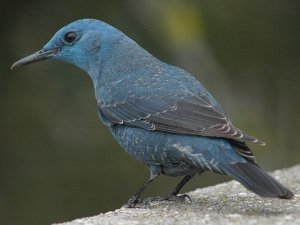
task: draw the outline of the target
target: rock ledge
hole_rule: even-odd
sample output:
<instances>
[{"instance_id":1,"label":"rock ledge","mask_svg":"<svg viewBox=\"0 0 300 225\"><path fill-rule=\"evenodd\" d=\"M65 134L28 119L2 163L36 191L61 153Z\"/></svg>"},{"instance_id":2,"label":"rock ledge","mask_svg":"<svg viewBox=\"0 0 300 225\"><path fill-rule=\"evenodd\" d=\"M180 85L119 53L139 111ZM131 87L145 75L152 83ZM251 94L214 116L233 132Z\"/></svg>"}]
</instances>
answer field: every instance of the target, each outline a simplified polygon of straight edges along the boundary
<instances>
[{"instance_id":1,"label":"rock ledge","mask_svg":"<svg viewBox=\"0 0 300 225\"><path fill-rule=\"evenodd\" d=\"M194 224L204 225L215 224L213 225L236 224L250 225L254 224L275 225L300 224L300 164L289 168L276 171L271 174L294 192L295 196L292 200L272 199L267 199L261 198L249 192L238 183L234 181L228 182L205 188L196 190L188 193L193 200L193 203L185 202L153 202L147 207L131 209L124 208L87 218L77 219L73 221L59 224L60 225L126 225L145 224L153 225L157 224L172 225L196 225Z\"/></svg>"}]
</instances>

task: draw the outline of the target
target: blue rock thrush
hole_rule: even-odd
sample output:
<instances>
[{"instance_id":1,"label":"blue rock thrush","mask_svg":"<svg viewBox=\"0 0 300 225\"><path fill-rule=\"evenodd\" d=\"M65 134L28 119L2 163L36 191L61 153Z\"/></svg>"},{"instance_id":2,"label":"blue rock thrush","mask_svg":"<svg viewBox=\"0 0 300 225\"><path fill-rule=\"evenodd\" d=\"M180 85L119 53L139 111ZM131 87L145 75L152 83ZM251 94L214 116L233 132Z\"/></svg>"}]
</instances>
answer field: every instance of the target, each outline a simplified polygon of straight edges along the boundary
<instances>
[{"instance_id":1,"label":"blue rock thrush","mask_svg":"<svg viewBox=\"0 0 300 225\"><path fill-rule=\"evenodd\" d=\"M149 184L160 174L171 176L184 176L183 180L167 195L155 198L157 200L168 200L185 199L186 195L177 195L179 191L194 175L209 171L228 175L238 181L248 189L263 197L275 197L289 199L293 197L293 193L269 175L258 165L252 152L245 142L249 142L264 145L262 141L245 133L234 126L219 104L205 88L191 74L180 68L163 63L145 50L119 30L101 21L92 19L82 19L74 22L60 29L41 50L20 60L13 64L12 68L31 63L44 60L60 60L76 65L88 74L92 80L99 109L99 116L101 120L110 130L115 139L125 150L128 154L145 164L150 169L150 177L128 201L127 206L134 207L137 203L140 195Z\"/></svg>"}]
</instances>

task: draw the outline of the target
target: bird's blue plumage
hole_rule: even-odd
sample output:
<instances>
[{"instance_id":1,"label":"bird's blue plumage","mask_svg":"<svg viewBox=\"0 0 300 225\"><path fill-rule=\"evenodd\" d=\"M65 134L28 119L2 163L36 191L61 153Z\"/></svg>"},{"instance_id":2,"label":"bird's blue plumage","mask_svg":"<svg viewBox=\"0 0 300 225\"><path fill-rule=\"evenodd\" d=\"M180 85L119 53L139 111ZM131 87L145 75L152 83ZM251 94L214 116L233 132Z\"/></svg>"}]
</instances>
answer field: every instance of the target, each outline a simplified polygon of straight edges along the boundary
<instances>
[{"instance_id":1,"label":"bird's blue plumage","mask_svg":"<svg viewBox=\"0 0 300 225\"><path fill-rule=\"evenodd\" d=\"M13 67L45 59L53 59L65 61L74 64L89 74L93 82L101 121L109 128L117 141L131 156L144 163L149 167L151 174L150 178L128 202L135 205L140 194L153 179L160 174L172 176L185 176L182 182L169 194L175 196L184 184L194 175L208 170L228 175L239 181L250 190L262 196L286 198L291 198L293 194L261 169L257 164L252 152L245 142L264 144L257 139L243 132L234 126L219 104L205 88L191 74L180 68L163 63L145 50L119 30L101 21L90 19L84 19L72 23L59 30L41 51L23 59L14 64Z\"/></svg>"},{"instance_id":2,"label":"bird's blue plumage","mask_svg":"<svg viewBox=\"0 0 300 225\"><path fill-rule=\"evenodd\" d=\"M233 164L237 162L244 162L248 161L234 150L229 142L225 139L176 134L172 134L164 132L150 132L140 128L135 128L118 125L111 129L112 133L116 139L126 151L129 154L133 157L153 168L157 167L163 174L173 176L178 176L202 172L206 170L219 173L223 173L222 168L222 164Z\"/></svg>"}]
</instances>

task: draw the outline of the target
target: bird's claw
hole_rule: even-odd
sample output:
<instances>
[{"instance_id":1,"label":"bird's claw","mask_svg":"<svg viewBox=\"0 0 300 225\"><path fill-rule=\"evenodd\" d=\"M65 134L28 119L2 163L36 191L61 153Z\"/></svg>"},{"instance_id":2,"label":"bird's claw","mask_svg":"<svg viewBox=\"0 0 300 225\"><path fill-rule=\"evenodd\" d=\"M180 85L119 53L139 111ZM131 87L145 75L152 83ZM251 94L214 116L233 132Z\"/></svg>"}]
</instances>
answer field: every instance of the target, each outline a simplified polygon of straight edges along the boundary
<instances>
[{"instance_id":1,"label":"bird's claw","mask_svg":"<svg viewBox=\"0 0 300 225\"><path fill-rule=\"evenodd\" d=\"M144 203L148 204L154 201L177 201L182 202L186 200L184 199L188 199L191 203L192 201L192 199L188 196L190 195L184 194L180 195L168 194L169 195L161 196L153 197L149 197L144 200Z\"/></svg>"},{"instance_id":2,"label":"bird's claw","mask_svg":"<svg viewBox=\"0 0 300 225\"><path fill-rule=\"evenodd\" d=\"M128 208L135 208L139 202L140 202L142 201L134 196L133 196L127 201L128 202L124 204L123 207Z\"/></svg>"},{"instance_id":3,"label":"bird's claw","mask_svg":"<svg viewBox=\"0 0 300 225\"><path fill-rule=\"evenodd\" d=\"M181 198L183 199L181 200L183 200L187 199L191 204L192 202L192 200L190 196L186 194L183 194L179 196L175 196Z\"/></svg>"}]
</instances>

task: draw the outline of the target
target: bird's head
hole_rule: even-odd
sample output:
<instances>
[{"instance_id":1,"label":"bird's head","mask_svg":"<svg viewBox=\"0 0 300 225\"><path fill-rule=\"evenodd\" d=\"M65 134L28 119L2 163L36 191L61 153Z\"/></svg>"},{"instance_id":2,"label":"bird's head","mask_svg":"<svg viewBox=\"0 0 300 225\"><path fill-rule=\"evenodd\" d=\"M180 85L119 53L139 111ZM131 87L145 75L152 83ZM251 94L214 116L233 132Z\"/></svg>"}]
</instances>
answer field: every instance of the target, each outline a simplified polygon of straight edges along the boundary
<instances>
[{"instance_id":1,"label":"bird's head","mask_svg":"<svg viewBox=\"0 0 300 225\"><path fill-rule=\"evenodd\" d=\"M59 60L74 64L87 72L91 69L90 66L100 63L99 56L100 58L100 49L105 51L105 43L111 43L123 35L121 32L109 25L101 21L93 19L82 19L69 24L60 29L41 50L19 60L12 65L11 69L36 62L46 60Z\"/></svg>"}]
</instances>

